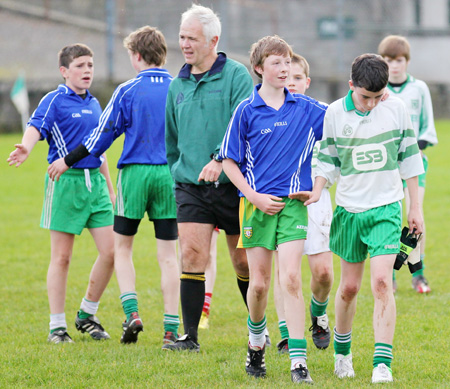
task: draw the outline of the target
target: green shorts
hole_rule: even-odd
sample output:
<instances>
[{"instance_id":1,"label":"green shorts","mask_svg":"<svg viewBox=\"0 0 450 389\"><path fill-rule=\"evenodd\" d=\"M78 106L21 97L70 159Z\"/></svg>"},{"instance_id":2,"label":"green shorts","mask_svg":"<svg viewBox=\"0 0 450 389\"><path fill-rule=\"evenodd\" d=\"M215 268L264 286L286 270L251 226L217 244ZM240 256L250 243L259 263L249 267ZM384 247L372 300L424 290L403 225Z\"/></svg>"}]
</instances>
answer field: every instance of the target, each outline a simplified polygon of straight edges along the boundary
<instances>
[{"instance_id":1,"label":"green shorts","mask_svg":"<svg viewBox=\"0 0 450 389\"><path fill-rule=\"evenodd\" d=\"M241 232L237 248L265 247L269 250L276 250L278 244L296 240L306 239L308 220L307 209L302 202L284 197L282 198L286 205L281 211L274 215L270 215L266 214L257 208L244 197L240 201L240 208L239 212Z\"/></svg>"},{"instance_id":2,"label":"green shorts","mask_svg":"<svg viewBox=\"0 0 450 389\"><path fill-rule=\"evenodd\" d=\"M132 164L120 169L117 180L117 194L115 211L115 215L125 217L131 219L142 219L146 211L150 220L163 219L176 219L176 205L173 191L174 183L172 179L168 165L154 165Z\"/></svg>"},{"instance_id":3,"label":"green shorts","mask_svg":"<svg viewBox=\"0 0 450 389\"><path fill-rule=\"evenodd\" d=\"M364 261L369 253L371 258L378 255L395 254L399 254L402 220L401 201L375 208L359 213L353 213L346 211L343 207L337 206L334 212L330 233L330 250L343 259L348 262L356 263Z\"/></svg>"},{"instance_id":4,"label":"green shorts","mask_svg":"<svg viewBox=\"0 0 450 389\"><path fill-rule=\"evenodd\" d=\"M426 184L426 176L428 168L428 160L425 154L422 154L422 158L424 169L424 173L418 176L418 186L421 187L425 188ZM407 189L407 185L405 180L403 180L403 187Z\"/></svg>"},{"instance_id":5,"label":"green shorts","mask_svg":"<svg viewBox=\"0 0 450 389\"><path fill-rule=\"evenodd\" d=\"M44 202L40 226L52 230L73 234L80 235L84 228L97 228L113 225L113 209L105 178L99 171L99 169L69 169L60 177L59 181L54 181L50 180L47 173L45 180L45 191Z\"/></svg>"}]
</instances>

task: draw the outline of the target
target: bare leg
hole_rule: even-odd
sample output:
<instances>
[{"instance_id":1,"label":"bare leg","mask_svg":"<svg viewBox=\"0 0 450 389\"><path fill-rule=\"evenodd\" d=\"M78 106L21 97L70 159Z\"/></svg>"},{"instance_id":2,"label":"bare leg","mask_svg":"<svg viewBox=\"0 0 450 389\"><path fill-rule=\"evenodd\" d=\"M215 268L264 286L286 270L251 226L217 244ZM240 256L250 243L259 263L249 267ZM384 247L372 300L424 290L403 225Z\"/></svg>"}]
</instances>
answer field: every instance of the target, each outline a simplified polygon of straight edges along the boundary
<instances>
[{"instance_id":1,"label":"bare leg","mask_svg":"<svg viewBox=\"0 0 450 389\"><path fill-rule=\"evenodd\" d=\"M392 286L392 279L391 274L396 255L382 255L371 258L370 262L371 274L371 286L374 299L373 325L374 329L375 343L386 343L392 345L395 330L396 316L396 306Z\"/></svg>"},{"instance_id":2,"label":"bare leg","mask_svg":"<svg viewBox=\"0 0 450 389\"><path fill-rule=\"evenodd\" d=\"M308 259L311 272L311 280L310 284L312 293L314 297L317 301L324 302L328 299L332 286L334 277L333 270L333 259L331 251L321 253L312 255L308 255Z\"/></svg>"},{"instance_id":3,"label":"bare leg","mask_svg":"<svg viewBox=\"0 0 450 389\"><path fill-rule=\"evenodd\" d=\"M239 239L239 235L226 235L228 248L234 269L237 274L243 276L249 276L249 267L247 259L246 250L240 248L236 248Z\"/></svg>"},{"instance_id":4,"label":"bare leg","mask_svg":"<svg viewBox=\"0 0 450 389\"><path fill-rule=\"evenodd\" d=\"M279 263L278 252L274 251L273 257L274 257L274 294L274 302L277 315L279 321L285 321L284 303L281 288L279 276Z\"/></svg>"},{"instance_id":5,"label":"bare leg","mask_svg":"<svg viewBox=\"0 0 450 389\"><path fill-rule=\"evenodd\" d=\"M178 225L180 248L181 248L182 268L182 272L197 273L204 273L209 259L210 246L211 242L211 237L214 226L210 224L193 223L187 222L189 223L179 223Z\"/></svg>"},{"instance_id":6,"label":"bare leg","mask_svg":"<svg viewBox=\"0 0 450 389\"><path fill-rule=\"evenodd\" d=\"M115 262L114 266L116 271L116 275L121 293L135 291L135 280L136 278L132 255L134 236L128 236L115 233L114 232Z\"/></svg>"},{"instance_id":7,"label":"bare leg","mask_svg":"<svg viewBox=\"0 0 450 389\"><path fill-rule=\"evenodd\" d=\"M166 240L156 239L157 245L157 255L158 261L161 271L161 287L164 303L164 313L172 315L178 315L178 308L180 284L179 271L176 249L177 241L175 240Z\"/></svg>"},{"instance_id":8,"label":"bare leg","mask_svg":"<svg viewBox=\"0 0 450 389\"><path fill-rule=\"evenodd\" d=\"M90 275L88 287L86 293L86 299L90 301L97 302L99 301L106 287L110 280L114 270L114 236L112 226L106 226L108 227L94 228L89 230L95 242L99 254L92 268Z\"/></svg>"},{"instance_id":9,"label":"bare leg","mask_svg":"<svg viewBox=\"0 0 450 389\"><path fill-rule=\"evenodd\" d=\"M263 320L267 303L271 277L271 271L272 251L266 249L262 247L246 248L250 275L250 281L247 298L250 318L255 323Z\"/></svg>"},{"instance_id":10,"label":"bare leg","mask_svg":"<svg viewBox=\"0 0 450 389\"><path fill-rule=\"evenodd\" d=\"M350 332L352 328L353 319L356 312L357 296L361 286L362 278L364 271L364 266L365 262L355 263L346 262L345 260L341 259L341 277L340 282L335 299L335 311L336 329L338 333L343 334Z\"/></svg>"},{"instance_id":11,"label":"bare leg","mask_svg":"<svg viewBox=\"0 0 450 389\"><path fill-rule=\"evenodd\" d=\"M297 240L283 243L278 246L279 260L279 276L284 305L284 310L290 338L297 339L302 339L306 336L304 335L305 325L305 306L302 292L301 265L302 254L303 252L304 240Z\"/></svg>"},{"instance_id":12,"label":"bare leg","mask_svg":"<svg viewBox=\"0 0 450 389\"><path fill-rule=\"evenodd\" d=\"M205 284L205 293L213 293L216 278L217 266L216 259L217 261L217 241L219 234L215 229L212 234L210 250L210 258L205 271L205 275L206 279Z\"/></svg>"},{"instance_id":13,"label":"bare leg","mask_svg":"<svg viewBox=\"0 0 450 389\"><path fill-rule=\"evenodd\" d=\"M51 258L47 275L47 288L51 315L52 314L64 313L68 271L71 259L74 241L74 235L62 232L52 230L50 231L51 243Z\"/></svg>"}]
</instances>

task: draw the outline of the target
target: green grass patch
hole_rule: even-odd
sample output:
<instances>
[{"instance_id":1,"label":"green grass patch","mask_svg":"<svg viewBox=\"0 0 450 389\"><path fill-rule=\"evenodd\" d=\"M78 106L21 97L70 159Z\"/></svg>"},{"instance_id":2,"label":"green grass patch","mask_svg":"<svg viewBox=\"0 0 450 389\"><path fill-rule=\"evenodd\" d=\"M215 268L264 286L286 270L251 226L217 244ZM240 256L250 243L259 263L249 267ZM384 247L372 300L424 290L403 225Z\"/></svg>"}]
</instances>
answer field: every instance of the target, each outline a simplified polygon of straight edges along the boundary
<instances>
[{"instance_id":1,"label":"green grass patch","mask_svg":"<svg viewBox=\"0 0 450 389\"><path fill-rule=\"evenodd\" d=\"M273 345L266 353L268 379L256 381L247 377L244 369L247 342L246 311L236 284L236 279L228 256L223 232L218 238L218 274L213 296L209 330L200 330L201 351L198 355L161 352L163 329L162 321L163 305L160 289L160 273L156 258L153 225L144 219L135 241L134 261L136 270L140 312L145 328L136 345L123 346L119 342L124 315L120 305L118 285L114 276L102 299L98 315L113 339L101 344L76 331L73 322L86 288L90 270L96 255L94 243L87 230L76 239L68 283L65 315L75 344L55 346L47 344L49 312L46 290L46 276L50 252L49 231L39 228L46 166L47 145L42 142L38 144L27 162L19 168L9 167L5 160L21 138L20 134L0 135L0 154L4 158L0 168L2 184L0 230L0 281L2 292L0 303L3 327L0 343L0 387L173 387L278 387L291 386L288 357L277 355L275 344L280 340L273 300L269 300L267 315ZM450 161L446 150L450 148L450 121L438 121L437 126L440 144L426 152L430 163L425 204L427 231L426 273L432 289L431 295L418 295L411 287L409 270L405 267L397 273L397 324L394 346L393 372L395 381L390 387L438 388L450 387L449 357L450 331L447 321L450 317L450 294L446 243L449 235L450 203ZM306 335L308 346L308 366L315 382L319 387L358 388L370 386L373 345L372 315L373 304L367 267L358 301L358 307L353 329L353 358L356 375L354 379L342 381L333 376L334 360L332 346L326 350L315 350L309 331ZM328 310L330 321L334 324L334 296L340 277L339 261L335 257L335 280ZM116 143L108 153L111 174L115 182L117 161L121 145ZM302 264L305 300L310 301L309 269L306 260Z\"/></svg>"}]
</instances>

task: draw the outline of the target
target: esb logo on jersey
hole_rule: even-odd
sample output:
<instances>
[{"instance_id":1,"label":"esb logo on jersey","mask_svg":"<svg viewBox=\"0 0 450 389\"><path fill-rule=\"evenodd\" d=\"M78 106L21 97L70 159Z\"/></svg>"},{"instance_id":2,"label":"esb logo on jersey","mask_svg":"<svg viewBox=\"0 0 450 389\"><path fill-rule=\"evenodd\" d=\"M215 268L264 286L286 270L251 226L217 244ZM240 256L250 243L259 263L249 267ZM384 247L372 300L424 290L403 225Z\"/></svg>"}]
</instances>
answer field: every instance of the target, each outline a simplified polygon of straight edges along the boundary
<instances>
[{"instance_id":1,"label":"esb logo on jersey","mask_svg":"<svg viewBox=\"0 0 450 389\"><path fill-rule=\"evenodd\" d=\"M370 171L377 170L382 168L386 165L387 161L387 154L385 146L381 144L366 144L354 148L352 154L353 164L355 169L361 171Z\"/></svg>"}]
</instances>

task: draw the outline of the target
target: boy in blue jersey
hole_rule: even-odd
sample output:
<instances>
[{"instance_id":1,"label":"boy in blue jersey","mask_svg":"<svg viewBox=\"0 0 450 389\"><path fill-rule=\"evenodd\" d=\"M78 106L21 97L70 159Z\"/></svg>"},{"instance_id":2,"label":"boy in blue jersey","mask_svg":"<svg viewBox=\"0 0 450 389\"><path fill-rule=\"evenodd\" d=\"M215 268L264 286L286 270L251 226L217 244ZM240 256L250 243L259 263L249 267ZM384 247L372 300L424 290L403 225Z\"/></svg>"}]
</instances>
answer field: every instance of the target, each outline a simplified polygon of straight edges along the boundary
<instances>
[{"instance_id":1,"label":"boy in blue jersey","mask_svg":"<svg viewBox=\"0 0 450 389\"><path fill-rule=\"evenodd\" d=\"M291 362L291 380L297 383L313 383L306 364L305 314L300 265L307 232L307 210L301 201L289 199L288 194L312 187L311 170L312 151L316 140L322 139L322 128L326 107L309 97L302 95L291 95L286 88L293 51L286 42L277 36L269 36L261 39L252 46L250 57L252 68L257 75L262 78L262 84L257 85L250 97L239 104L233 115L222 143L220 155L223 159L223 167L226 174L239 190L240 200L240 222L241 228L240 245L246 249L250 272L250 283L247 297L249 312L248 322L249 337L246 370L250 376L261 377L266 376L265 359L265 335L266 321L265 312L270 283L273 251L278 248L280 281L289 335L288 345Z\"/></svg>"},{"instance_id":2,"label":"boy in blue jersey","mask_svg":"<svg viewBox=\"0 0 450 389\"><path fill-rule=\"evenodd\" d=\"M413 127L417 138L423 161L425 173L419 176L419 198L420 206L423 216L423 205L425 193L426 175L428 168L428 160L424 152L427 147L436 145L438 142L434 121L432 102L429 89L425 82L417 79L406 72L410 61L410 46L408 41L405 37L396 35L391 35L384 38L380 43L378 49L378 53L385 59L389 66L389 77L388 88L391 93L404 101L410 114ZM412 287L419 293L430 293L431 289L424 274L424 268L412 273ZM425 229L417 246L410 255L411 257L415 256L420 257L420 260L424 261L425 255ZM408 210L409 200L409 194L405 183L404 185L406 205ZM394 292L396 291L395 270L394 272Z\"/></svg>"},{"instance_id":3,"label":"boy in blue jersey","mask_svg":"<svg viewBox=\"0 0 450 389\"><path fill-rule=\"evenodd\" d=\"M335 200L337 205L333 215L330 233L330 249L341 258L341 277L335 300L335 326L334 330L335 374L340 378L355 377L351 350L352 342L352 325L356 311L357 295L361 287L365 262L369 253L371 285L374 302L373 318L374 340L372 383L393 382L391 367L396 317L396 309L392 286L392 271L396 256L399 252L402 219L401 202L403 195L401 179L406 180L411 198L408 219L410 232L422 233L423 223L418 198L418 175L423 174L423 166L409 116L403 102L392 96L382 100L388 80L388 65L381 56L373 54L363 54L353 61L349 84L350 90L347 96L329 105L324 121L324 136L318 158L313 191L307 195L311 197L303 204L308 205L318 200L326 183L330 185L337 181Z\"/></svg>"},{"instance_id":4,"label":"boy in blue jersey","mask_svg":"<svg viewBox=\"0 0 450 389\"><path fill-rule=\"evenodd\" d=\"M99 305L100 298L110 279L114 269L113 234L112 230L114 193L105 157L98 154L97 158L92 156L74 165L69 174L57 183L46 175L44 203L41 220L41 227L50 229L51 245L51 258L47 276L47 286L50 309L50 333L47 340L52 343L73 342L68 333L64 310L68 271L71 259L75 235L79 235L84 228L88 228L95 242L99 255L91 271L88 287L75 321L76 328L82 332L88 332L94 340L110 339L95 315ZM31 117L21 143L16 145L8 160L9 164L19 166L25 161L38 141L46 139L49 145L48 162L50 163L66 155L77 146L99 119L101 112L100 104L88 91L93 79L93 52L84 44L74 44L63 48L59 54L59 69L65 81L65 85L59 85L57 90L50 92L43 98Z\"/></svg>"},{"instance_id":5,"label":"boy in blue jersey","mask_svg":"<svg viewBox=\"0 0 450 389\"><path fill-rule=\"evenodd\" d=\"M329 300L329 296L333 282L333 258L329 246L329 237L331 221L333 212L330 194L328 188L324 188L319 201L308 206L308 231L303 254L307 255L311 274L310 288L312 293L310 303L311 325L309 329L312 333L312 341L318 349L326 349L329 345L331 338L331 333L328 322L327 308ZM288 343L289 335L285 319L284 306L279 278L279 261L276 251L274 257L274 299L278 320L278 325L282 340L277 345L278 352L282 354L289 353ZM305 94L311 82L309 75L309 65L306 59L302 56L294 53L291 60L291 69L287 85L288 90L292 94L296 93ZM316 159L320 146L320 142L316 142L313 153L312 165L313 171L316 164Z\"/></svg>"},{"instance_id":6,"label":"boy in blue jersey","mask_svg":"<svg viewBox=\"0 0 450 389\"><path fill-rule=\"evenodd\" d=\"M166 59L167 48L163 34L154 27L144 26L130 34L124 41L124 45L128 50L132 66L138 73L137 77L118 86L101 117L98 124L84 139L76 150L49 166L49 175L56 179L75 162L88 155L100 155L109 148L115 139L124 133L125 137L123 151L118 163L119 172L117 182L118 191L114 219L115 245L115 268L121 294L121 300L126 319L123 325L122 343L133 343L137 342L139 332L143 330L143 324L138 313L138 303L135 285L135 273L132 257L133 240L141 220L146 212L154 224L157 247L157 257L161 270L161 285L164 301L164 344L171 344L176 340L179 323L178 309L179 291L179 271L176 252L177 229L176 220L176 207L173 191L173 183L166 159L164 136L166 95L172 78L166 70L161 68Z\"/></svg>"}]
</instances>

